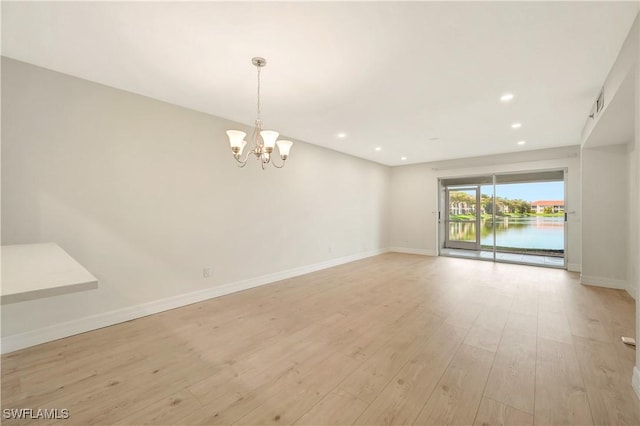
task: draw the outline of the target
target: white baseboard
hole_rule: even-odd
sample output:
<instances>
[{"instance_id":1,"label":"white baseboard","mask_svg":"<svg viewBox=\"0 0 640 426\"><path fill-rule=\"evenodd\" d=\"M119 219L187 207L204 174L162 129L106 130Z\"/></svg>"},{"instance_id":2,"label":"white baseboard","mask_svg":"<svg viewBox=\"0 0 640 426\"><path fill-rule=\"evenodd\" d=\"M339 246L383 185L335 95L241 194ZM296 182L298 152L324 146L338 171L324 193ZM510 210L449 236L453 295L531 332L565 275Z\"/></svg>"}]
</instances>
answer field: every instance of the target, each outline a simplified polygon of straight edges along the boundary
<instances>
[{"instance_id":1,"label":"white baseboard","mask_svg":"<svg viewBox=\"0 0 640 426\"><path fill-rule=\"evenodd\" d=\"M581 275L580 283L584 285L596 286L608 288L624 290L635 300L636 298L635 290L632 284L626 280L622 280L609 278L589 276Z\"/></svg>"},{"instance_id":2,"label":"white baseboard","mask_svg":"<svg viewBox=\"0 0 640 426\"><path fill-rule=\"evenodd\" d=\"M640 371L636 365L633 370L632 382L632 386L639 400L640 398Z\"/></svg>"},{"instance_id":3,"label":"white baseboard","mask_svg":"<svg viewBox=\"0 0 640 426\"><path fill-rule=\"evenodd\" d=\"M635 300L636 298L636 289L634 288L632 283L628 281L627 283L627 287L625 289L628 294Z\"/></svg>"},{"instance_id":4,"label":"white baseboard","mask_svg":"<svg viewBox=\"0 0 640 426\"><path fill-rule=\"evenodd\" d=\"M390 247L388 251L393 252L411 254L431 256L438 256L438 254L436 250L419 249L411 248L394 247Z\"/></svg>"},{"instance_id":5,"label":"white baseboard","mask_svg":"<svg viewBox=\"0 0 640 426\"><path fill-rule=\"evenodd\" d=\"M6 353L33 346L66 337L116 324L138 318L199 302L232 293L264 285L321 270L385 253L391 250L384 248L347 256L271 274L226 284L138 305L103 313L34 330L27 332L3 337L0 341L0 353Z\"/></svg>"},{"instance_id":6,"label":"white baseboard","mask_svg":"<svg viewBox=\"0 0 640 426\"><path fill-rule=\"evenodd\" d=\"M616 289L627 290L627 284L626 280L622 280L610 278L601 277L589 276L582 274L580 279L580 283L584 285L596 286Z\"/></svg>"},{"instance_id":7,"label":"white baseboard","mask_svg":"<svg viewBox=\"0 0 640 426\"><path fill-rule=\"evenodd\" d=\"M569 263L567 265L567 270L571 272L581 272L581 264Z\"/></svg>"}]
</instances>

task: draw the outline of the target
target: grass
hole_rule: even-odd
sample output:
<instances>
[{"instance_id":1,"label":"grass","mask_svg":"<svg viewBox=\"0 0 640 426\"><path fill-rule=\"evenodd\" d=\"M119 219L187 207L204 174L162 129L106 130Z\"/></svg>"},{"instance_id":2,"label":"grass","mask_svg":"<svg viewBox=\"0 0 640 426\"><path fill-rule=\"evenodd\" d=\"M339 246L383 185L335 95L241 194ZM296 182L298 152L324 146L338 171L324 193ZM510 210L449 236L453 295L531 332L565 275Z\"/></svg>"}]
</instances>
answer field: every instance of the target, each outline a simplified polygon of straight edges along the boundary
<instances>
[{"instance_id":1,"label":"grass","mask_svg":"<svg viewBox=\"0 0 640 426\"><path fill-rule=\"evenodd\" d=\"M450 220L458 221L469 220L475 220L475 215L468 214L470 215L451 215L449 216Z\"/></svg>"},{"instance_id":2,"label":"grass","mask_svg":"<svg viewBox=\"0 0 640 426\"><path fill-rule=\"evenodd\" d=\"M496 246L496 252L506 253L525 254L542 255L552 257L564 257L564 249L544 249L526 248L514 247ZM480 247L484 250L493 250L493 246L489 245L483 245Z\"/></svg>"},{"instance_id":3,"label":"grass","mask_svg":"<svg viewBox=\"0 0 640 426\"><path fill-rule=\"evenodd\" d=\"M563 217L565 212L559 212L557 213L523 213L525 214L517 213L497 213L495 217L509 217L513 218L536 217ZM464 215L449 215L450 220L455 221L468 221L475 220L476 216L472 214L468 214ZM484 219L491 219L493 215L484 213L480 216Z\"/></svg>"}]
</instances>

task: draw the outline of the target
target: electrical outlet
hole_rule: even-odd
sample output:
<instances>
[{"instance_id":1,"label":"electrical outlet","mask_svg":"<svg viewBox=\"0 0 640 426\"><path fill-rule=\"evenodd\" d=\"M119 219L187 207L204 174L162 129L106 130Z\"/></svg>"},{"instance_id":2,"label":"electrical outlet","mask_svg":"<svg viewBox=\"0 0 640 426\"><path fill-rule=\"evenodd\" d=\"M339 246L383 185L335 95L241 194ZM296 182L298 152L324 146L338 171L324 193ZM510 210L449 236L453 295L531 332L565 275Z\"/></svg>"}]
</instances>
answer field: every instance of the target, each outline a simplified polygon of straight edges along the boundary
<instances>
[{"instance_id":1,"label":"electrical outlet","mask_svg":"<svg viewBox=\"0 0 640 426\"><path fill-rule=\"evenodd\" d=\"M207 267L203 268L203 276L204 278L208 278L212 276L212 268L210 267Z\"/></svg>"}]
</instances>

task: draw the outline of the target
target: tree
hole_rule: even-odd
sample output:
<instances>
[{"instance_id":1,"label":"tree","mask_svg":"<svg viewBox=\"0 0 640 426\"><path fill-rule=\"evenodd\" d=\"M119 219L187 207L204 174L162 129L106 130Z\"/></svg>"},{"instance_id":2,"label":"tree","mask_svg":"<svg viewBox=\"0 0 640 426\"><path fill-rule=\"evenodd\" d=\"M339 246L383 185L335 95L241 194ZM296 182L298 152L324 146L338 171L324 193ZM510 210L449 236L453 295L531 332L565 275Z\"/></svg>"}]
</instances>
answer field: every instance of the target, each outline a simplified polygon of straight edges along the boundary
<instances>
[{"instance_id":1,"label":"tree","mask_svg":"<svg viewBox=\"0 0 640 426\"><path fill-rule=\"evenodd\" d=\"M490 196L486 194L481 194L481 203L484 213L488 214L492 214L493 210L493 198Z\"/></svg>"},{"instance_id":2,"label":"tree","mask_svg":"<svg viewBox=\"0 0 640 426\"><path fill-rule=\"evenodd\" d=\"M547 206L548 207L544 207L543 212L545 214L551 214L553 213L553 209L551 207Z\"/></svg>"},{"instance_id":3,"label":"tree","mask_svg":"<svg viewBox=\"0 0 640 426\"><path fill-rule=\"evenodd\" d=\"M531 207L530 203L520 199L516 199L518 200L514 200L514 211L520 214L525 214L530 212L531 208Z\"/></svg>"},{"instance_id":4,"label":"tree","mask_svg":"<svg viewBox=\"0 0 640 426\"><path fill-rule=\"evenodd\" d=\"M450 202L464 202L468 204L475 204L475 198L471 196L471 195L464 192L455 191L451 191L449 195Z\"/></svg>"}]
</instances>

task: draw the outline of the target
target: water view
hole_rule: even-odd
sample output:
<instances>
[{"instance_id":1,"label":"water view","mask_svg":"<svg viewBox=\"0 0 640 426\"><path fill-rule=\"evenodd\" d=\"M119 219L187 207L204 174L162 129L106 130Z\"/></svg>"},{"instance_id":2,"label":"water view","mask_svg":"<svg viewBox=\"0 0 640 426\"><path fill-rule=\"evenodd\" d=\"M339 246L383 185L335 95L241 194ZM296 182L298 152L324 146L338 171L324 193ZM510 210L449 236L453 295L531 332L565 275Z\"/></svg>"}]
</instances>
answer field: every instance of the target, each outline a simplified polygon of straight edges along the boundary
<instances>
[{"instance_id":1,"label":"water view","mask_svg":"<svg viewBox=\"0 0 640 426\"><path fill-rule=\"evenodd\" d=\"M496 217L496 246L500 248L525 249L531 249L539 251L559 252L560 255L564 249L564 217L526 216L528 217ZM458 241L475 241L476 235L476 222L450 222L450 239ZM492 248L494 236L493 230L494 226L492 218L481 219L481 246Z\"/></svg>"}]
</instances>

